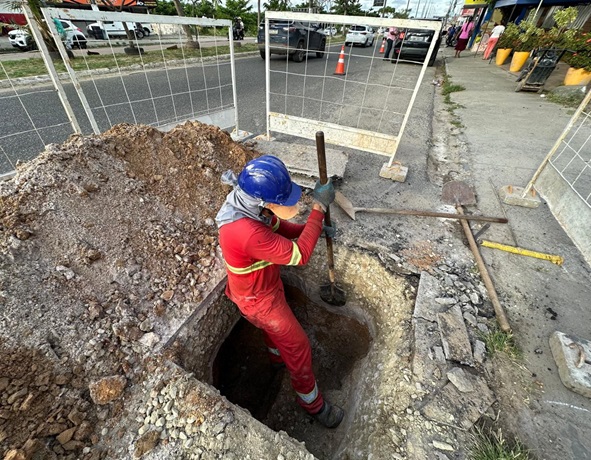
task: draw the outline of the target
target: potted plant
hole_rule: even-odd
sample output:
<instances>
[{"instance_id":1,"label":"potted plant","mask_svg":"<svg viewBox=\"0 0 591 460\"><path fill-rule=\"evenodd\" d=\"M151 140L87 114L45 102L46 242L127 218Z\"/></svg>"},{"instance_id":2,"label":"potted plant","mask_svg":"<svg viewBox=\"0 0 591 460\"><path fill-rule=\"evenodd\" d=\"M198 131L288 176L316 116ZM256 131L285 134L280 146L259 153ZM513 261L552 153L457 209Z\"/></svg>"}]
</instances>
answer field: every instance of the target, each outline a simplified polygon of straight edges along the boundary
<instances>
[{"instance_id":1,"label":"potted plant","mask_svg":"<svg viewBox=\"0 0 591 460\"><path fill-rule=\"evenodd\" d=\"M564 82L565 85L588 85L591 81L591 35L577 30L566 34L563 41L565 47L568 51L563 59L569 66Z\"/></svg>"},{"instance_id":2,"label":"potted plant","mask_svg":"<svg viewBox=\"0 0 591 460\"><path fill-rule=\"evenodd\" d=\"M530 55L531 51L539 46L540 40L544 30L529 22L525 21L520 24L520 33L514 43L513 48L514 52L510 68L510 72L519 72L527 60Z\"/></svg>"},{"instance_id":3,"label":"potted plant","mask_svg":"<svg viewBox=\"0 0 591 460\"><path fill-rule=\"evenodd\" d=\"M519 27L513 23L509 23L500 37L497 46L496 61L496 65L502 66L510 54L512 50L514 43L519 35Z\"/></svg>"}]
</instances>

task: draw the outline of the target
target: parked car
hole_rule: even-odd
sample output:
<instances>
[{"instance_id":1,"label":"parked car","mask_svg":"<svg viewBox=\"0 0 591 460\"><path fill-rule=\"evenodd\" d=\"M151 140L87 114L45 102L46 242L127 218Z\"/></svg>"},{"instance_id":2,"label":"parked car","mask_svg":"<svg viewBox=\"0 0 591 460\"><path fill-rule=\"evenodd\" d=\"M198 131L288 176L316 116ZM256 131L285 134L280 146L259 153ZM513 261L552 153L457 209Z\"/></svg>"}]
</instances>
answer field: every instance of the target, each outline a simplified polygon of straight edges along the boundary
<instances>
[{"instance_id":1,"label":"parked car","mask_svg":"<svg viewBox=\"0 0 591 460\"><path fill-rule=\"evenodd\" d=\"M92 23L87 26L87 33L97 39L106 39L104 32L105 31L111 36L116 37L120 36L125 37L126 33L123 22L111 21L103 21L101 26L98 22ZM130 22L126 22L127 26L130 31L135 31L135 36L137 39L141 39L150 35L152 31L150 24L143 24Z\"/></svg>"},{"instance_id":2,"label":"parked car","mask_svg":"<svg viewBox=\"0 0 591 460\"><path fill-rule=\"evenodd\" d=\"M375 33L373 28L369 26L361 25L352 25L349 29L346 35L345 42L345 46L358 44L364 46L372 46L374 42L375 38Z\"/></svg>"},{"instance_id":3,"label":"parked car","mask_svg":"<svg viewBox=\"0 0 591 460\"><path fill-rule=\"evenodd\" d=\"M337 33L337 28L335 27L325 27L323 30L323 31L326 36L335 36Z\"/></svg>"},{"instance_id":4,"label":"parked car","mask_svg":"<svg viewBox=\"0 0 591 460\"><path fill-rule=\"evenodd\" d=\"M391 62L396 62L397 59L423 63L426 57L435 32L433 30L417 29L405 29L400 34L398 39L394 45L393 54L394 60ZM433 66L443 37L446 31L442 31L438 38L429 62L427 66Z\"/></svg>"},{"instance_id":5,"label":"parked car","mask_svg":"<svg viewBox=\"0 0 591 460\"><path fill-rule=\"evenodd\" d=\"M278 20L269 22L270 50L270 54L279 54L288 55L295 62L302 62L309 51L316 51L316 56L320 58L324 56L326 44L326 38L323 27L319 24L302 22L289 20ZM257 41L261 57L265 60L265 25L261 22L258 33Z\"/></svg>"},{"instance_id":6,"label":"parked car","mask_svg":"<svg viewBox=\"0 0 591 460\"><path fill-rule=\"evenodd\" d=\"M28 51L38 49L35 41L26 28L22 28L20 29L13 30L8 33L9 42L12 46L21 50L22 51ZM85 49L87 46L87 39L82 30L68 20L58 19L66 35L66 40L70 40L73 48Z\"/></svg>"}]
</instances>

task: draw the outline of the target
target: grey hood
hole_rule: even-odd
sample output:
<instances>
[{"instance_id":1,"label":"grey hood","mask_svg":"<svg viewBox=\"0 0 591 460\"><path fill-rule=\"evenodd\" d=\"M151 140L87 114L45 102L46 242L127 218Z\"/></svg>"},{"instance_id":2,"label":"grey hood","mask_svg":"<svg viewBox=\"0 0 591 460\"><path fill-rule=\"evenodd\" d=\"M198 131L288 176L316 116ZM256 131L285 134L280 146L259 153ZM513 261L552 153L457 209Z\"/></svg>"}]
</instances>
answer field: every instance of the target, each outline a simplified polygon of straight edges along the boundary
<instances>
[{"instance_id":1,"label":"grey hood","mask_svg":"<svg viewBox=\"0 0 591 460\"><path fill-rule=\"evenodd\" d=\"M266 224L270 223L271 218L260 215L264 207L264 202L257 198L250 196L239 187L236 176L230 169L221 175L221 179L222 183L235 187L228 195L224 203L218 213L215 219L216 223L219 228L226 224L231 223L245 217L260 221Z\"/></svg>"}]
</instances>

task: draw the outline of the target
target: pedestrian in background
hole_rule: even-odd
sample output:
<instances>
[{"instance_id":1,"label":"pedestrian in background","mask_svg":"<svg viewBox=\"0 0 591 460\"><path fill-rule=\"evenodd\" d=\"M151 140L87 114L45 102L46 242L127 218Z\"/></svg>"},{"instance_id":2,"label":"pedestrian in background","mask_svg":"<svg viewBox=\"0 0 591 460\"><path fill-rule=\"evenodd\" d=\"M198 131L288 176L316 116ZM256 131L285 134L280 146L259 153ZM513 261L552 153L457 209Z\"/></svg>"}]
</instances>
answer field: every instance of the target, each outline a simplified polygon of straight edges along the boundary
<instances>
[{"instance_id":1,"label":"pedestrian in background","mask_svg":"<svg viewBox=\"0 0 591 460\"><path fill-rule=\"evenodd\" d=\"M447 46L449 47L453 46L455 36L457 29L455 24L451 24L447 32L446 43Z\"/></svg>"},{"instance_id":2,"label":"pedestrian in background","mask_svg":"<svg viewBox=\"0 0 591 460\"><path fill-rule=\"evenodd\" d=\"M457 58L461 57L460 52L465 50L471 35L474 28L474 25L472 21L473 17L468 17L467 21L462 25L458 39L455 49L455 57Z\"/></svg>"},{"instance_id":3,"label":"pedestrian in background","mask_svg":"<svg viewBox=\"0 0 591 460\"><path fill-rule=\"evenodd\" d=\"M495 27L492 30L491 35L487 44L484 54L483 59L485 60L489 59L490 55L492 52L500 37L505 30L505 25L495 23Z\"/></svg>"},{"instance_id":4,"label":"pedestrian in background","mask_svg":"<svg viewBox=\"0 0 591 460\"><path fill-rule=\"evenodd\" d=\"M387 33L385 37L387 41L386 48L383 60L385 60L385 61L389 59L390 52L391 52L397 39L398 39L399 33L398 29L395 27L389 27Z\"/></svg>"}]
</instances>

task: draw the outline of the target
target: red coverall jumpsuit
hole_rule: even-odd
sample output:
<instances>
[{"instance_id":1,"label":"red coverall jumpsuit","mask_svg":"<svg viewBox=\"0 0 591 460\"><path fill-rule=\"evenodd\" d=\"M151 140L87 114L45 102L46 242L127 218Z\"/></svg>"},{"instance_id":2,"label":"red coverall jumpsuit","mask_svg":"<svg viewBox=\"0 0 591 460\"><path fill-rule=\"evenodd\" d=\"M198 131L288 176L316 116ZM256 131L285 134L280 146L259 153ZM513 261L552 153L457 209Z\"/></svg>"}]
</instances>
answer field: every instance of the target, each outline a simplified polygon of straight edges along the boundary
<instances>
[{"instance_id":1,"label":"red coverall jumpsuit","mask_svg":"<svg viewBox=\"0 0 591 460\"><path fill-rule=\"evenodd\" d=\"M238 307L247 320L264 331L264 338L270 353L271 362L284 363L290 373L292 385L298 396L298 402L307 411L312 414L319 412L323 405L323 397L318 389L312 368L311 349L308 338L286 301L282 282L280 278L280 265L306 265L322 231L323 213L313 209L305 225L296 224L280 220L274 215L270 225L245 217L221 227L219 240L225 261L228 275L226 294ZM292 240L297 238L297 243Z\"/></svg>"}]
</instances>

